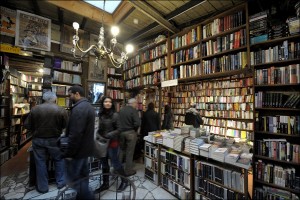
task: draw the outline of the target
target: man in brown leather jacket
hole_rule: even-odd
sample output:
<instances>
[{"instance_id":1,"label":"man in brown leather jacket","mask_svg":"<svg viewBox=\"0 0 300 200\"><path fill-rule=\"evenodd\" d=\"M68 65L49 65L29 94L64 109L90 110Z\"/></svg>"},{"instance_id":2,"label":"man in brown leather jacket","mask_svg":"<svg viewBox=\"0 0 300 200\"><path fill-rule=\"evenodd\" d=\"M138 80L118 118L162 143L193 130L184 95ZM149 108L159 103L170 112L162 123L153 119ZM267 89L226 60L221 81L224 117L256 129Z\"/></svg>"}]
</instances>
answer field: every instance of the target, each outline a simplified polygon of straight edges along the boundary
<instances>
[{"instance_id":1,"label":"man in brown leather jacket","mask_svg":"<svg viewBox=\"0 0 300 200\"><path fill-rule=\"evenodd\" d=\"M43 97L44 103L40 105L35 106L31 111L24 124L25 127L32 132L33 136L32 143L33 150L36 168L36 173L37 181L36 190L41 193L45 193L48 192L48 173L46 164L48 157L49 153L55 163L55 173L57 186L60 190L65 184L64 171L64 161L61 157L61 153L59 147L57 147L56 143L67 123L67 114L66 110L59 106L55 103L57 98L54 92L44 92Z\"/></svg>"}]
</instances>

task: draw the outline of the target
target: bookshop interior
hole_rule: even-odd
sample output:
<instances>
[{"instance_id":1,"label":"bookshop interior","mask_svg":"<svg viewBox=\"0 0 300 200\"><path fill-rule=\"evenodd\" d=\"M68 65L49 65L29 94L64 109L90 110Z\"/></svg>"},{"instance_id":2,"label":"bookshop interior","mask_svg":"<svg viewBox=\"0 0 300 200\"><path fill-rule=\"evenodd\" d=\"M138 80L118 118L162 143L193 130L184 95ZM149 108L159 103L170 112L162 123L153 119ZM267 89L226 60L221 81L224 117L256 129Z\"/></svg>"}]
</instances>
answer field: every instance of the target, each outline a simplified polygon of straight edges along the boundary
<instances>
[{"instance_id":1,"label":"bookshop interior","mask_svg":"<svg viewBox=\"0 0 300 200\"><path fill-rule=\"evenodd\" d=\"M300 200L300 0L159 0L155 1L95 0L60 1L54 0L1 0L0 81L0 129L1 199L230 199Z\"/></svg>"}]
</instances>

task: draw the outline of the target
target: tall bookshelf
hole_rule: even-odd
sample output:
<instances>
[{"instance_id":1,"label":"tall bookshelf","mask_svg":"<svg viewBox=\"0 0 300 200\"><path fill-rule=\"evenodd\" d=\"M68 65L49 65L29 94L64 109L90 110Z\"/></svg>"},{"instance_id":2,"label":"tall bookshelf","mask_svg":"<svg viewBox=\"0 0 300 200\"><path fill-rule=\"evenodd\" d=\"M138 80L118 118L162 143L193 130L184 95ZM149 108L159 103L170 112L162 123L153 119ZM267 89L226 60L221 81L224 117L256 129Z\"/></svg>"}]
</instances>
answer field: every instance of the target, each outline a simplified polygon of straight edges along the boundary
<instances>
[{"instance_id":1,"label":"tall bookshelf","mask_svg":"<svg viewBox=\"0 0 300 200\"><path fill-rule=\"evenodd\" d=\"M141 76L140 58L140 54L138 52L137 54L128 59L124 65L123 66L123 76L125 87L126 90L130 90L132 89L141 87L143 85L141 81L142 81L140 76Z\"/></svg>"},{"instance_id":2,"label":"tall bookshelf","mask_svg":"<svg viewBox=\"0 0 300 200\"><path fill-rule=\"evenodd\" d=\"M299 113L300 109L299 105L300 97L300 50L300 34L291 36L269 40L251 45L251 64L255 70L255 87L255 136L254 175L254 198L277 197L284 199L294 199L295 196L300 197L300 159L299 155L300 141L300 117Z\"/></svg>"},{"instance_id":3,"label":"tall bookshelf","mask_svg":"<svg viewBox=\"0 0 300 200\"><path fill-rule=\"evenodd\" d=\"M10 79L7 78L9 77L3 77L3 82L1 82L0 91L0 140L1 138L0 147L0 165L1 165L9 159L11 155L10 154L10 150L11 146L10 139L11 135L10 134L10 126L11 110L10 106L11 102L10 89ZM9 65L9 61L7 56L3 54L1 54L0 61L1 70L7 68Z\"/></svg>"},{"instance_id":4,"label":"tall bookshelf","mask_svg":"<svg viewBox=\"0 0 300 200\"><path fill-rule=\"evenodd\" d=\"M114 68L110 67L107 71L107 95L111 97L115 103L116 109L119 112L121 106L124 102L124 82L122 78L122 73L119 69L121 68Z\"/></svg>"},{"instance_id":5,"label":"tall bookshelf","mask_svg":"<svg viewBox=\"0 0 300 200\"><path fill-rule=\"evenodd\" d=\"M81 62L69 60L57 57L55 57L54 59L53 57L52 73L52 77L50 83L44 83L44 88L46 84L48 84L46 88L50 86L53 92L55 92L57 96L57 103L59 106L66 107L66 108L70 106L68 91L69 88L74 85L82 85L82 69Z\"/></svg>"}]
</instances>

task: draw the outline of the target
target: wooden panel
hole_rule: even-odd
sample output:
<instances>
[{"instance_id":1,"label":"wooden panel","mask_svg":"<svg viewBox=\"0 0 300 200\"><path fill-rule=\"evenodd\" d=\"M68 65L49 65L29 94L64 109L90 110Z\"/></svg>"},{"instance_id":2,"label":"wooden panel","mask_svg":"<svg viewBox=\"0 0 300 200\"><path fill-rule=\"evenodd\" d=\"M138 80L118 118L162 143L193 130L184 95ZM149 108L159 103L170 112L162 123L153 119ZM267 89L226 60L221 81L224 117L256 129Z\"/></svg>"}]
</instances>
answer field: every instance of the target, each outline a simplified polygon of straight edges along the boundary
<instances>
[{"instance_id":1,"label":"wooden panel","mask_svg":"<svg viewBox=\"0 0 300 200\"><path fill-rule=\"evenodd\" d=\"M43 16L47 18L53 19L57 21L59 20L58 17L57 8L58 7L45 1L37 1L38 4L42 15Z\"/></svg>"}]
</instances>

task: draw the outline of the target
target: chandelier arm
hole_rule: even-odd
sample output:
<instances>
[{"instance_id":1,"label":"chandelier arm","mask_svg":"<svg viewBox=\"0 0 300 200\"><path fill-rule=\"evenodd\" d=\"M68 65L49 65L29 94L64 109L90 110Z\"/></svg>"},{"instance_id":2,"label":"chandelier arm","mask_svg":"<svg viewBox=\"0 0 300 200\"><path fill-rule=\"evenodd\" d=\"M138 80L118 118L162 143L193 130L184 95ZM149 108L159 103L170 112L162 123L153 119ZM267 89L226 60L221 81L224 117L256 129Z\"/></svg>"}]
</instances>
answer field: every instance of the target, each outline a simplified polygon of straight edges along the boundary
<instances>
[{"instance_id":1,"label":"chandelier arm","mask_svg":"<svg viewBox=\"0 0 300 200\"><path fill-rule=\"evenodd\" d=\"M91 45L88 49L84 50L79 47L78 42L77 40L76 42L76 48L78 48L83 54L84 52L84 55L94 48L98 48L97 47L96 45Z\"/></svg>"},{"instance_id":2,"label":"chandelier arm","mask_svg":"<svg viewBox=\"0 0 300 200\"><path fill-rule=\"evenodd\" d=\"M108 56L111 62L115 68L120 68L123 63L121 63L117 61L113 58L111 57L113 56Z\"/></svg>"}]
</instances>

